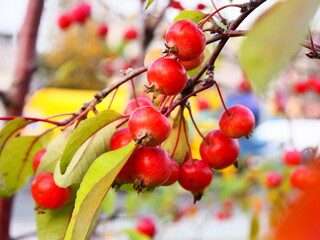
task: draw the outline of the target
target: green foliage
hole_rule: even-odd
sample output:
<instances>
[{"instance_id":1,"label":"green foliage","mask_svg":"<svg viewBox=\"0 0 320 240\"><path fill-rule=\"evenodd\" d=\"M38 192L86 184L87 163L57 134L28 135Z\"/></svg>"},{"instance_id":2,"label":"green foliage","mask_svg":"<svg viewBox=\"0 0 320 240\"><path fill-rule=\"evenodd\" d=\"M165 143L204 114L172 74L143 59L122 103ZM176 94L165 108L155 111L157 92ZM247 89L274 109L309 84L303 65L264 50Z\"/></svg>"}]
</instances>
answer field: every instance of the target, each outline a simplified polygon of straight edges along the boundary
<instances>
[{"instance_id":1,"label":"green foliage","mask_svg":"<svg viewBox=\"0 0 320 240\"><path fill-rule=\"evenodd\" d=\"M89 230L90 223L96 214L103 200L115 178L128 159L135 147L133 141L125 147L103 154L97 159L93 163L85 175L78 191L74 209L73 211L71 220L69 224L65 238L65 240L78 240L85 239Z\"/></svg>"},{"instance_id":2,"label":"green foliage","mask_svg":"<svg viewBox=\"0 0 320 240\"><path fill-rule=\"evenodd\" d=\"M115 131L115 126L112 124L110 124L100 130L91 137L85 142L81 146L74 155L71 160L64 174L61 174L59 169L60 161L56 166L54 174L54 178L57 184L62 187L66 187L76 183L80 183L83 177L88 169L95 159L96 159L102 154L109 150L109 144L112 133ZM79 136L81 139L82 133ZM118 115L114 115L115 117Z\"/></svg>"},{"instance_id":3,"label":"green foliage","mask_svg":"<svg viewBox=\"0 0 320 240\"><path fill-rule=\"evenodd\" d=\"M66 146L62 154L60 161L60 171L62 175L66 172L67 168L73 157L82 145L92 136L98 131L110 123L122 116L120 114L112 110L105 110L93 117L91 117L81 122L78 127L74 130L69 138Z\"/></svg>"},{"instance_id":4,"label":"green foliage","mask_svg":"<svg viewBox=\"0 0 320 240\"><path fill-rule=\"evenodd\" d=\"M22 118L18 118L8 122L3 128L0 133L0 150L2 150L8 140L12 137L19 133L19 130L23 129L30 121L26 120Z\"/></svg>"},{"instance_id":5,"label":"green foliage","mask_svg":"<svg viewBox=\"0 0 320 240\"><path fill-rule=\"evenodd\" d=\"M183 115L183 111L181 108L172 123L172 130L170 135L167 140L163 143L162 148L169 153L170 156L181 165L183 162L187 151L188 125Z\"/></svg>"},{"instance_id":6,"label":"green foliage","mask_svg":"<svg viewBox=\"0 0 320 240\"><path fill-rule=\"evenodd\" d=\"M258 215L255 212L252 216L251 220L250 229L250 240L254 240L258 239L259 229L260 228L259 219Z\"/></svg>"},{"instance_id":7,"label":"green foliage","mask_svg":"<svg viewBox=\"0 0 320 240\"><path fill-rule=\"evenodd\" d=\"M155 1L153 0L148 0L146 5L145 8L146 9Z\"/></svg>"},{"instance_id":8,"label":"green foliage","mask_svg":"<svg viewBox=\"0 0 320 240\"><path fill-rule=\"evenodd\" d=\"M5 191L1 190L0 195L2 197L9 197L13 195L15 191L16 191L25 185L33 173L32 164L33 159L35 154L46 146L51 136L51 131L49 131L44 134L39 136L23 136L14 138L8 142L2 151L0 158L0 175L2 176L5 188Z\"/></svg>"},{"instance_id":9,"label":"green foliage","mask_svg":"<svg viewBox=\"0 0 320 240\"><path fill-rule=\"evenodd\" d=\"M240 60L246 74L255 90L261 94L266 91L269 83L290 61L297 52L301 43L306 36L309 23L318 8L319 0L310 0L306 1L294 0L289 1L281 1L277 3L269 9L260 17L256 21L242 45L240 49Z\"/></svg>"},{"instance_id":10,"label":"green foliage","mask_svg":"<svg viewBox=\"0 0 320 240\"><path fill-rule=\"evenodd\" d=\"M180 11L178 15L174 18L174 22L176 22L180 20L187 19L192 21L196 23L200 22L203 19L208 15L201 12L194 10L182 10L184 11Z\"/></svg>"}]
</instances>

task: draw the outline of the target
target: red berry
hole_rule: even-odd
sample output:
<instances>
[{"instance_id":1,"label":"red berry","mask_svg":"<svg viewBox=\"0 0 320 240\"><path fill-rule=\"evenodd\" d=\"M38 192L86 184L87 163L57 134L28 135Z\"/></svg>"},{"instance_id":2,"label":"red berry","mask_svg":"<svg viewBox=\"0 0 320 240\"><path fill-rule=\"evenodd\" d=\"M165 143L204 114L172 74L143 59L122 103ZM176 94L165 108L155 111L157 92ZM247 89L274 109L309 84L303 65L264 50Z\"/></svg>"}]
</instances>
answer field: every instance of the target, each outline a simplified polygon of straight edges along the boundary
<instances>
[{"instance_id":1,"label":"red berry","mask_svg":"<svg viewBox=\"0 0 320 240\"><path fill-rule=\"evenodd\" d=\"M286 150L285 151L282 158L284 163L284 164L289 165L298 165L300 164L302 160L302 156L300 152L296 149L290 149Z\"/></svg>"},{"instance_id":2,"label":"red berry","mask_svg":"<svg viewBox=\"0 0 320 240\"><path fill-rule=\"evenodd\" d=\"M206 110L210 109L210 106L207 100L199 98L195 99L197 100L197 102L199 110Z\"/></svg>"},{"instance_id":3,"label":"red berry","mask_svg":"<svg viewBox=\"0 0 320 240\"><path fill-rule=\"evenodd\" d=\"M307 82L298 82L294 85L294 89L296 93L301 94L305 93L308 89L309 87Z\"/></svg>"},{"instance_id":4,"label":"red berry","mask_svg":"<svg viewBox=\"0 0 320 240\"><path fill-rule=\"evenodd\" d=\"M250 109L242 105L236 105L232 107L227 109L221 116L219 122L219 126L222 132L227 136L231 138L239 138L245 136L249 136L251 133L255 125L255 119L254 115Z\"/></svg>"},{"instance_id":5,"label":"red berry","mask_svg":"<svg viewBox=\"0 0 320 240\"><path fill-rule=\"evenodd\" d=\"M206 6L204 4L200 3L197 5L197 9L200 10L202 10L206 8Z\"/></svg>"},{"instance_id":6,"label":"red berry","mask_svg":"<svg viewBox=\"0 0 320 240\"><path fill-rule=\"evenodd\" d=\"M128 122L128 126L131 136L138 144L138 145L145 146L153 147L157 146L167 139L170 134L171 130L171 125L169 120L162 114L156 110L152 107L144 106L145 107L140 107L133 111L130 116Z\"/></svg>"},{"instance_id":7,"label":"red berry","mask_svg":"<svg viewBox=\"0 0 320 240\"><path fill-rule=\"evenodd\" d=\"M277 172L273 171L269 171L266 175L265 178L265 182L266 186L270 188L274 188L280 186L282 183L283 179L282 175Z\"/></svg>"},{"instance_id":8,"label":"red berry","mask_svg":"<svg viewBox=\"0 0 320 240\"><path fill-rule=\"evenodd\" d=\"M155 147L143 147L135 150L130 159L131 168L132 170L131 175L135 180L134 184L134 188L139 191L146 187L149 188L153 188L161 185L166 182L170 175L171 160L167 153L163 149Z\"/></svg>"},{"instance_id":9,"label":"red berry","mask_svg":"<svg viewBox=\"0 0 320 240\"><path fill-rule=\"evenodd\" d=\"M87 19L90 16L91 12L91 6L89 4L85 3L82 3L78 5L71 10L70 15L73 21L76 22L83 24Z\"/></svg>"},{"instance_id":10,"label":"red berry","mask_svg":"<svg viewBox=\"0 0 320 240\"><path fill-rule=\"evenodd\" d=\"M194 199L195 201L200 200L203 194L205 189L211 182L213 175L212 171L209 164L205 161L196 159L192 159L187 161L182 164L180 171L179 184L185 189L189 191L194 195Z\"/></svg>"},{"instance_id":11,"label":"red berry","mask_svg":"<svg viewBox=\"0 0 320 240\"><path fill-rule=\"evenodd\" d=\"M138 30L137 32L136 28L132 27L128 29L124 32L123 38L126 40L133 40L137 38L138 36Z\"/></svg>"},{"instance_id":12,"label":"red berry","mask_svg":"<svg viewBox=\"0 0 320 240\"><path fill-rule=\"evenodd\" d=\"M314 90L316 93L320 94L320 78L316 76L310 76L307 82L309 88Z\"/></svg>"},{"instance_id":13,"label":"red berry","mask_svg":"<svg viewBox=\"0 0 320 240\"><path fill-rule=\"evenodd\" d=\"M153 219L148 217L146 217L139 220L136 226L136 230L141 233L147 235L152 238L156 233L156 226Z\"/></svg>"},{"instance_id":14,"label":"red berry","mask_svg":"<svg viewBox=\"0 0 320 240\"><path fill-rule=\"evenodd\" d=\"M207 142L203 141L200 146L200 154L203 160L209 163L213 168L218 169L222 169L227 167L234 163L237 159L239 154L239 143L237 139L230 138L223 133L220 129L215 129L217 130L213 130L206 134L205 138Z\"/></svg>"},{"instance_id":15,"label":"red berry","mask_svg":"<svg viewBox=\"0 0 320 240\"><path fill-rule=\"evenodd\" d=\"M108 26L104 24L100 24L97 28L97 35L101 37L105 37L107 35L108 31Z\"/></svg>"},{"instance_id":16,"label":"red berry","mask_svg":"<svg viewBox=\"0 0 320 240\"><path fill-rule=\"evenodd\" d=\"M70 199L71 193L71 189L70 187L64 188L62 188L56 185L54 181L53 176L51 173L42 173L37 176L34 179L31 186L31 192L34 199L37 204L41 207L49 209L55 209L63 207L68 201Z\"/></svg>"},{"instance_id":17,"label":"red berry","mask_svg":"<svg viewBox=\"0 0 320 240\"><path fill-rule=\"evenodd\" d=\"M181 64L179 64L176 60L169 58L159 58L152 62L148 69L147 74L148 81L151 86L153 86L154 90L155 90L161 94L168 95L168 96L175 95L181 92L184 88L186 84L187 79L187 75L186 71Z\"/></svg>"},{"instance_id":18,"label":"red berry","mask_svg":"<svg viewBox=\"0 0 320 240\"><path fill-rule=\"evenodd\" d=\"M57 24L61 29L65 30L71 25L72 21L71 17L67 14L63 14L59 16L57 20Z\"/></svg>"},{"instance_id":19,"label":"red berry","mask_svg":"<svg viewBox=\"0 0 320 240\"><path fill-rule=\"evenodd\" d=\"M170 170L170 175L168 179L161 185L164 186L168 186L173 184L177 181L178 181L180 173L180 167L177 162L171 159Z\"/></svg>"},{"instance_id":20,"label":"red berry","mask_svg":"<svg viewBox=\"0 0 320 240\"><path fill-rule=\"evenodd\" d=\"M299 166L292 171L290 177L290 182L292 186L302 190L306 189L307 187L315 182L316 176L315 172L314 172L306 167L304 166Z\"/></svg>"},{"instance_id":21,"label":"red berry","mask_svg":"<svg viewBox=\"0 0 320 240\"><path fill-rule=\"evenodd\" d=\"M121 128L114 132L110 140L110 148L111 150L115 150L125 146L129 143L130 143L132 139L128 128L126 126L125 128Z\"/></svg>"},{"instance_id":22,"label":"red berry","mask_svg":"<svg viewBox=\"0 0 320 240\"><path fill-rule=\"evenodd\" d=\"M239 86L239 90L243 92L250 92L252 89L250 83L246 80L243 79L240 83Z\"/></svg>"},{"instance_id":23,"label":"red berry","mask_svg":"<svg viewBox=\"0 0 320 240\"><path fill-rule=\"evenodd\" d=\"M180 10L184 10L184 9L179 1L172 1L169 6L170 7Z\"/></svg>"},{"instance_id":24,"label":"red berry","mask_svg":"<svg viewBox=\"0 0 320 240\"><path fill-rule=\"evenodd\" d=\"M186 61L178 59L178 62L188 71L194 69L199 66L200 66L203 61L205 56L204 52L201 53L203 54L200 54L197 58Z\"/></svg>"},{"instance_id":25,"label":"red berry","mask_svg":"<svg viewBox=\"0 0 320 240\"><path fill-rule=\"evenodd\" d=\"M42 158L46 151L46 149L41 149L43 150L38 151L35 155L33 159L32 165L33 169L33 170L35 173L39 165Z\"/></svg>"},{"instance_id":26,"label":"red berry","mask_svg":"<svg viewBox=\"0 0 320 240\"><path fill-rule=\"evenodd\" d=\"M203 33L199 27L193 22L189 20L179 20L170 26L167 30L165 38L166 38L166 44L168 47L170 52L175 53L176 57L182 60L191 60L196 58L201 55L205 48L206 44L206 39Z\"/></svg>"},{"instance_id":27,"label":"red berry","mask_svg":"<svg viewBox=\"0 0 320 240\"><path fill-rule=\"evenodd\" d=\"M152 107L153 105L151 101L148 97L144 96L140 96L135 99L131 99L127 104L124 111L124 115L128 115L132 113L133 111L139 107L146 106L150 106Z\"/></svg>"}]
</instances>

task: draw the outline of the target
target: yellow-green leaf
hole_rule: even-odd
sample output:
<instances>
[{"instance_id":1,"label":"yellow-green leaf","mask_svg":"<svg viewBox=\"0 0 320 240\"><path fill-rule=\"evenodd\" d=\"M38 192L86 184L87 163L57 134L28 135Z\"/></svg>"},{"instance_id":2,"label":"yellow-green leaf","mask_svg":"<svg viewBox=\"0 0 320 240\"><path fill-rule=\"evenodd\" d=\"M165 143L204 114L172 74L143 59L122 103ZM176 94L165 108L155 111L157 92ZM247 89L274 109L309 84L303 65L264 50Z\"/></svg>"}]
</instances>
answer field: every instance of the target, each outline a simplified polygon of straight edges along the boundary
<instances>
[{"instance_id":1,"label":"yellow-green leaf","mask_svg":"<svg viewBox=\"0 0 320 240\"><path fill-rule=\"evenodd\" d=\"M184 11L180 11L178 15L174 18L174 22L176 22L180 20L187 19L192 21L196 23L200 22L203 19L208 15L201 12L194 10L182 10Z\"/></svg>"},{"instance_id":2,"label":"yellow-green leaf","mask_svg":"<svg viewBox=\"0 0 320 240\"><path fill-rule=\"evenodd\" d=\"M249 79L255 91L260 94L266 91L270 82L283 68L287 66L290 61L299 49L299 45L307 35L308 27L310 21L318 9L319 4L319 0L308 0L304 1L298 0L290 0L285 1L280 1L275 4L259 17L254 24L247 37L242 44L240 50L240 61L244 69L245 73Z\"/></svg>"},{"instance_id":3,"label":"yellow-green leaf","mask_svg":"<svg viewBox=\"0 0 320 240\"><path fill-rule=\"evenodd\" d=\"M73 157L81 146L92 136L98 131L115 120L121 117L120 114L112 110L105 110L93 117L91 117L81 122L78 127L74 130L69 138L61 157L60 162L60 171L63 175L65 173L68 166Z\"/></svg>"},{"instance_id":4,"label":"yellow-green leaf","mask_svg":"<svg viewBox=\"0 0 320 240\"><path fill-rule=\"evenodd\" d=\"M65 238L65 240L81 240L86 239L91 223L99 208L103 200L115 178L128 159L135 147L134 143L133 141L126 146L122 148L102 154L99 158L98 157L90 167L85 175L78 191L74 209L67 231Z\"/></svg>"}]
</instances>

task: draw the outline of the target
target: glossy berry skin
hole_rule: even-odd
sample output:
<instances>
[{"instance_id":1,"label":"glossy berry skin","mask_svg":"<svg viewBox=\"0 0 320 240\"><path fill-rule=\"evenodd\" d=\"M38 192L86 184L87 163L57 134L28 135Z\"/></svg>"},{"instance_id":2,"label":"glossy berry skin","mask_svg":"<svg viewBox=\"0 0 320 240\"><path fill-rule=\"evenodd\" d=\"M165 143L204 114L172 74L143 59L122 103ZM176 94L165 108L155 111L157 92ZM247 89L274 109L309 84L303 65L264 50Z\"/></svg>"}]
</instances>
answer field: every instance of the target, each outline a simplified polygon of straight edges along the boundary
<instances>
[{"instance_id":1,"label":"glossy berry skin","mask_svg":"<svg viewBox=\"0 0 320 240\"><path fill-rule=\"evenodd\" d=\"M213 175L212 171L209 164L205 161L196 159L192 159L187 161L182 164L180 171L179 184L185 189L191 192L194 196L195 201L200 200L206 187L211 183Z\"/></svg>"},{"instance_id":2,"label":"glossy berry skin","mask_svg":"<svg viewBox=\"0 0 320 240\"><path fill-rule=\"evenodd\" d=\"M305 190L308 186L314 183L316 178L316 173L304 166L299 166L292 171L290 177L290 182L292 186L301 190Z\"/></svg>"},{"instance_id":3,"label":"glossy berry skin","mask_svg":"<svg viewBox=\"0 0 320 240\"><path fill-rule=\"evenodd\" d=\"M222 132L227 136L231 138L239 138L245 136L249 136L251 133L255 125L255 119L254 115L250 109L244 106L239 104L227 109L221 116L219 120L219 126Z\"/></svg>"},{"instance_id":4,"label":"glossy berry skin","mask_svg":"<svg viewBox=\"0 0 320 240\"><path fill-rule=\"evenodd\" d=\"M38 205L43 208L50 209L57 209L62 207L67 203L70 198L71 194L71 189L70 187L64 188L62 188L56 185L54 181L53 176L51 173L41 173L35 177L31 185L31 191L33 198Z\"/></svg>"},{"instance_id":5,"label":"glossy berry skin","mask_svg":"<svg viewBox=\"0 0 320 240\"><path fill-rule=\"evenodd\" d=\"M124 39L128 41L136 39L138 36L138 30L137 32L136 28L132 27L128 29L124 32L123 37Z\"/></svg>"},{"instance_id":6,"label":"glossy berry skin","mask_svg":"<svg viewBox=\"0 0 320 240\"><path fill-rule=\"evenodd\" d=\"M137 142L138 145L142 146L146 146L153 147L157 146L167 139L170 134L171 130L171 124L169 120L162 114L152 107L144 106L145 107L140 107L133 111L130 116L128 122L128 126L132 139Z\"/></svg>"},{"instance_id":7,"label":"glossy berry skin","mask_svg":"<svg viewBox=\"0 0 320 240\"><path fill-rule=\"evenodd\" d=\"M189 20L181 20L176 22L169 27L166 32L165 38L166 40L166 44L169 48L169 52L171 52L175 54L177 58L188 61L196 58L201 55L205 48L206 44L206 39L203 33L199 27L193 22Z\"/></svg>"},{"instance_id":8,"label":"glossy berry skin","mask_svg":"<svg viewBox=\"0 0 320 240\"><path fill-rule=\"evenodd\" d=\"M72 24L72 18L67 14L63 14L59 16L57 20L57 24L60 29L65 30Z\"/></svg>"},{"instance_id":9,"label":"glossy berry skin","mask_svg":"<svg viewBox=\"0 0 320 240\"><path fill-rule=\"evenodd\" d=\"M188 71L194 69L199 66L200 66L203 61L205 56L204 52L202 52L197 58L186 61L178 59L178 62Z\"/></svg>"},{"instance_id":10,"label":"glossy berry skin","mask_svg":"<svg viewBox=\"0 0 320 240\"><path fill-rule=\"evenodd\" d=\"M144 217L146 218L140 218L136 226L136 230L141 233L147 235L152 238L156 233L156 227L155 223L153 219L148 217Z\"/></svg>"},{"instance_id":11,"label":"glossy berry skin","mask_svg":"<svg viewBox=\"0 0 320 240\"><path fill-rule=\"evenodd\" d=\"M296 149L286 149L284 153L282 158L285 165L299 165L302 161L302 156L300 152Z\"/></svg>"},{"instance_id":12,"label":"glossy berry skin","mask_svg":"<svg viewBox=\"0 0 320 240\"><path fill-rule=\"evenodd\" d=\"M294 90L297 94L301 94L305 93L308 89L309 88L308 83L303 81L304 82L297 82L294 86Z\"/></svg>"},{"instance_id":13,"label":"glossy berry skin","mask_svg":"<svg viewBox=\"0 0 320 240\"><path fill-rule=\"evenodd\" d=\"M173 184L177 181L178 181L180 174L180 167L177 162L172 159L171 158L170 169L170 173L169 178L161 185L164 186L169 186Z\"/></svg>"},{"instance_id":14,"label":"glossy berry skin","mask_svg":"<svg viewBox=\"0 0 320 240\"><path fill-rule=\"evenodd\" d=\"M282 184L283 180L283 178L281 174L277 172L273 171L270 171L266 174L265 179L265 183L268 188L274 188L278 187Z\"/></svg>"},{"instance_id":15,"label":"glossy berry skin","mask_svg":"<svg viewBox=\"0 0 320 240\"><path fill-rule=\"evenodd\" d=\"M125 146L132 141L132 139L128 128L126 126L125 128L121 128L115 131L111 137L110 142L110 150L115 150Z\"/></svg>"},{"instance_id":16,"label":"glossy berry skin","mask_svg":"<svg viewBox=\"0 0 320 240\"><path fill-rule=\"evenodd\" d=\"M128 115L132 113L133 111L139 107L145 106L149 106L152 107L153 105L150 99L145 96L139 96L141 97L137 97L137 99L131 99L127 104L124 111L124 115Z\"/></svg>"},{"instance_id":17,"label":"glossy berry skin","mask_svg":"<svg viewBox=\"0 0 320 240\"><path fill-rule=\"evenodd\" d=\"M39 165L42 158L46 151L46 149L42 149L38 151L35 155L33 159L32 165L33 169L33 170L35 173Z\"/></svg>"},{"instance_id":18,"label":"glossy berry skin","mask_svg":"<svg viewBox=\"0 0 320 240\"><path fill-rule=\"evenodd\" d=\"M97 28L97 35L101 37L105 37L107 35L108 31L109 30L107 25L103 24L100 24Z\"/></svg>"},{"instance_id":19,"label":"glossy berry skin","mask_svg":"<svg viewBox=\"0 0 320 240\"><path fill-rule=\"evenodd\" d=\"M181 92L184 88L186 84L187 79L187 75L186 71L183 66L173 59L169 58L159 58L152 62L147 71L147 76L148 82L155 90L161 94L168 95L168 96L175 95Z\"/></svg>"},{"instance_id":20,"label":"glossy berry skin","mask_svg":"<svg viewBox=\"0 0 320 240\"><path fill-rule=\"evenodd\" d=\"M142 147L137 149L136 149L130 158L131 169L132 169L131 175L135 180L134 187L139 191L146 187L147 188L153 188L162 185L169 178L170 174L171 160L168 154L163 149L155 147Z\"/></svg>"},{"instance_id":21,"label":"glossy berry skin","mask_svg":"<svg viewBox=\"0 0 320 240\"><path fill-rule=\"evenodd\" d=\"M218 169L222 169L227 167L233 164L237 160L239 153L239 149L240 149L238 140L230 138L223 133L220 129L215 129L217 130L213 130L206 134L205 138L209 144L204 141L203 140L200 146L200 154L203 160L209 163L213 168Z\"/></svg>"}]
</instances>

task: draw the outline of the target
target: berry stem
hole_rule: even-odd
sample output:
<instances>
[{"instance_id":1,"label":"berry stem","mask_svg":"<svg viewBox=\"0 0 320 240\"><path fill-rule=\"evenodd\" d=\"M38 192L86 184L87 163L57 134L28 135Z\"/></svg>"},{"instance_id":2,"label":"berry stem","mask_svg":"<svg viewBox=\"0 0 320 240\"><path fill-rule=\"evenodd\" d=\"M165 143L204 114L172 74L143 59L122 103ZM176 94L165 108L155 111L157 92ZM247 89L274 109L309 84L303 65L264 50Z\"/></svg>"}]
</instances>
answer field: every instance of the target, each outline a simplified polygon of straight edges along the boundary
<instances>
[{"instance_id":1,"label":"berry stem","mask_svg":"<svg viewBox=\"0 0 320 240\"><path fill-rule=\"evenodd\" d=\"M226 18L223 17L220 13L221 12L217 12L218 15L220 19L220 21L226 24L227 22ZM215 10L217 10L217 8L213 0L211 0L211 2Z\"/></svg>"},{"instance_id":2,"label":"berry stem","mask_svg":"<svg viewBox=\"0 0 320 240\"><path fill-rule=\"evenodd\" d=\"M166 105L167 101L168 102L170 98L170 96L164 96L161 101L158 108L158 111L161 112Z\"/></svg>"},{"instance_id":3,"label":"berry stem","mask_svg":"<svg viewBox=\"0 0 320 240\"><path fill-rule=\"evenodd\" d=\"M190 105L185 106L187 107L190 117L194 126L196 130L203 140L205 142L209 145L209 143L201 132L197 125L193 116L192 111Z\"/></svg>"},{"instance_id":4,"label":"berry stem","mask_svg":"<svg viewBox=\"0 0 320 240\"><path fill-rule=\"evenodd\" d=\"M226 107L224 100L221 93L220 88L217 82L215 81L214 83L218 91L219 96L224 109L228 115L228 116L232 116L231 115Z\"/></svg>"},{"instance_id":5,"label":"berry stem","mask_svg":"<svg viewBox=\"0 0 320 240\"><path fill-rule=\"evenodd\" d=\"M178 132L177 137L174 148L170 156L172 159L175 153L179 142L181 130L182 121L183 117L183 109L181 109L180 117L179 121Z\"/></svg>"},{"instance_id":6,"label":"berry stem","mask_svg":"<svg viewBox=\"0 0 320 240\"><path fill-rule=\"evenodd\" d=\"M133 79L133 78L130 79L133 95L137 106L139 106L139 104L137 100L137 95L135 89L135 85Z\"/></svg>"},{"instance_id":7,"label":"berry stem","mask_svg":"<svg viewBox=\"0 0 320 240\"><path fill-rule=\"evenodd\" d=\"M63 126L63 124L61 124L61 123L57 121L53 121L46 118L45 119L39 118L29 117L13 116L8 116L6 117L1 117L0 120L5 120L5 121L21 118L35 122L44 122L56 125L57 126Z\"/></svg>"},{"instance_id":8,"label":"berry stem","mask_svg":"<svg viewBox=\"0 0 320 240\"><path fill-rule=\"evenodd\" d=\"M127 122L129 119L129 115L126 115L122 117L119 119L126 118L124 120L117 125L116 126L115 128L117 129Z\"/></svg>"},{"instance_id":9,"label":"berry stem","mask_svg":"<svg viewBox=\"0 0 320 240\"><path fill-rule=\"evenodd\" d=\"M71 121L65 125L63 129L65 129L70 126L75 122L78 120L80 120L87 115L89 111L93 109L92 105L91 107L90 105L89 107L75 118Z\"/></svg>"},{"instance_id":10,"label":"berry stem","mask_svg":"<svg viewBox=\"0 0 320 240\"><path fill-rule=\"evenodd\" d=\"M63 116L73 115L73 113L60 113L62 114L58 114L46 117L45 119L49 119Z\"/></svg>"},{"instance_id":11,"label":"berry stem","mask_svg":"<svg viewBox=\"0 0 320 240\"><path fill-rule=\"evenodd\" d=\"M223 6L218 9L217 9L212 13L205 18L205 19L201 21L198 25L199 28L202 28L205 23L213 16L218 13L222 10L229 7L236 7L241 8L245 5L241 4L231 4Z\"/></svg>"},{"instance_id":12,"label":"berry stem","mask_svg":"<svg viewBox=\"0 0 320 240\"><path fill-rule=\"evenodd\" d=\"M183 126L184 133L187 145L190 155L190 157L193 164L194 162L194 158L193 160L191 148L188 136L188 134L186 126L186 121L183 120L182 122Z\"/></svg>"},{"instance_id":13,"label":"berry stem","mask_svg":"<svg viewBox=\"0 0 320 240\"><path fill-rule=\"evenodd\" d=\"M115 89L110 102L108 107L108 111L111 107L117 92L119 88L119 87Z\"/></svg>"}]
</instances>

